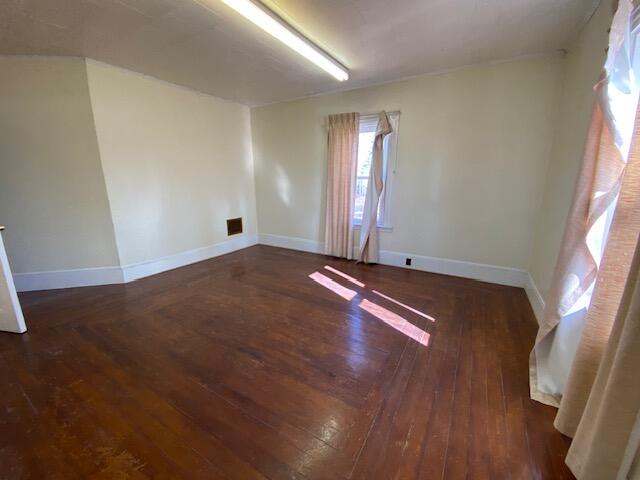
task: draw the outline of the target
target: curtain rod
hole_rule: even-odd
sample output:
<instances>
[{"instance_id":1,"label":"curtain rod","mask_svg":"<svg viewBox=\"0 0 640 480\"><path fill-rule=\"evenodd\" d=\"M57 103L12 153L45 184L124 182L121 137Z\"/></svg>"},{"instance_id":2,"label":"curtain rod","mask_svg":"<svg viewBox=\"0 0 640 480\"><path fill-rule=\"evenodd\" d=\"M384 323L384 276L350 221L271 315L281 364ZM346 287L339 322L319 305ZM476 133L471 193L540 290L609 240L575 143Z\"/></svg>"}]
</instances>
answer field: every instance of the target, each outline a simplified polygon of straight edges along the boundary
<instances>
[{"instance_id":1,"label":"curtain rod","mask_svg":"<svg viewBox=\"0 0 640 480\"><path fill-rule=\"evenodd\" d=\"M382 110L381 111L370 113L361 113L360 115L361 117L372 116L377 116ZM400 116L401 112L400 110L396 110L394 111L386 111L387 114L390 115L396 114Z\"/></svg>"},{"instance_id":2,"label":"curtain rod","mask_svg":"<svg viewBox=\"0 0 640 480\"><path fill-rule=\"evenodd\" d=\"M364 117L371 116L371 117L379 115L380 111L376 112L363 114L359 114L360 117ZM386 113L389 115L395 115L393 114L401 115L401 111L399 110L395 110L393 111L387 111ZM329 115L325 115L327 116L324 116L324 120L323 124L325 129L328 129L328 121Z\"/></svg>"}]
</instances>

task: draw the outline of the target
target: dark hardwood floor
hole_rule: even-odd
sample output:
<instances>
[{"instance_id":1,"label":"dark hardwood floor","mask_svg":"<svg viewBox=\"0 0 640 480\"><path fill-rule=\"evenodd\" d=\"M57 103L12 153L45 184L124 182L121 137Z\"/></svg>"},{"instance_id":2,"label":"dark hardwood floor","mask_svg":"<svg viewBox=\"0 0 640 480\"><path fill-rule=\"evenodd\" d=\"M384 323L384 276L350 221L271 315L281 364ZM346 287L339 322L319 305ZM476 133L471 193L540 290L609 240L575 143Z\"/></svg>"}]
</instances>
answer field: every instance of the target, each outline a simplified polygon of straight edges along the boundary
<instances>
[{"instance_id":1,"label":"dark hardwood floor","mask_svg":"<svg viewBox=\"0 0 640 480\"><path fill-rule=\"evenodd\" d=\"M29 330L25 335L0 334L0 478L67 479L81 478L332 479L572 479L563 461L569 442L552 428L555 410L532 401L528 397L528 356L537 327L523 290L440 275L383 266L364 266L323 256L259 246L126 284L20 294Z\"/></svg>"}]
</instances>

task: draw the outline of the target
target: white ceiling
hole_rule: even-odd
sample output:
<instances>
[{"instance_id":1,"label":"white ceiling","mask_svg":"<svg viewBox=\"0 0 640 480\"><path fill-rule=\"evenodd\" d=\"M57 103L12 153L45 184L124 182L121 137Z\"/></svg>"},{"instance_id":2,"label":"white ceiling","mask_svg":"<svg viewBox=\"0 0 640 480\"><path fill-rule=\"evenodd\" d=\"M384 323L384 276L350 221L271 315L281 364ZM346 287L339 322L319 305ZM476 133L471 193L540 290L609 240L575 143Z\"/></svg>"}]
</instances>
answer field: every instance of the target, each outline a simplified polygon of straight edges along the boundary
<instances>
[{"instance_id":1,"label":"white ceiling","mask_svg":"<svg viewBox=\"0 0 640 480\"><path fill-rule=\"evenodd\" d=\"M552 51L567 47L593 11L597 0L264 0L266 4L350 69L351 79L340 83L258 29L218 0L0 0L0 54L74 55L88 57L123 67L220 97L253 106L287 100L330 91L349 89L462 66Z\"/></svg>"}]
</instances>

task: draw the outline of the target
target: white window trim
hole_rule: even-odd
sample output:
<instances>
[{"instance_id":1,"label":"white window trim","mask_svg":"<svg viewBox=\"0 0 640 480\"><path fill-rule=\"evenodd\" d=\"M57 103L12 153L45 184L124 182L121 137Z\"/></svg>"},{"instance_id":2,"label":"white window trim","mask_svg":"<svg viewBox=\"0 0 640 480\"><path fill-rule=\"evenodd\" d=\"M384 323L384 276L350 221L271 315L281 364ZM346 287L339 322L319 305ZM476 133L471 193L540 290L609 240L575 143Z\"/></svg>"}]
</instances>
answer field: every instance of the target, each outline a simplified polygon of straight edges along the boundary
<instances>
[{"instance_id":1,"label":"white window trim","mask_svg":"<svg viewBox=\"0 0 640 480\"><path fill-rule=\"evenodd\" d=\"M399 129L399 123L400 111L386 113L393 129L393 133L385 137L385 151L384 159L388 164L386 169L386 173L381 201L382 205L383 219L379 220L377 226L379 230L386 231L393 231L392 212L393 182L397 169L397 148ZM367 127L372 126L373 130L376 130L379 114L361 115L359 124L368 123ZM353 228L358 231L361 227L361 219L353 219Z\"/></svg>"}]
</instances>

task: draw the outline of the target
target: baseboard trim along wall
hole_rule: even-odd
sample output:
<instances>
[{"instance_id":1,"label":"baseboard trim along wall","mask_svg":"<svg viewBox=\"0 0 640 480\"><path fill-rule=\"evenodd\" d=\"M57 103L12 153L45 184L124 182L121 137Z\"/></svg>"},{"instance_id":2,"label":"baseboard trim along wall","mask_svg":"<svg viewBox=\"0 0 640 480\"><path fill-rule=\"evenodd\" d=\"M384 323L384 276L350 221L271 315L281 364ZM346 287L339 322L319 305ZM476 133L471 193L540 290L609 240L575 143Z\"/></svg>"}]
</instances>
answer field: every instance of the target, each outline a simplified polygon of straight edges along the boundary
<instances>
[{"instance_id":1,"label":"baseboard trim along wall","mask_svg":"<svg viewBox=\"0 0 640 480\"><path fill-rule=\"evenodd\" d=\"M226 241L211 245L152 260L134 264L127 265L122 267L123 275L125 283L152 275L184 266L219 256L257 244L257 236L245 234Z\"/></svg>"},{"instance_id":2,"label":"baseboard trim along wall","mask_svg":"<svg viewBox=\"0 0 640 480\"><path fill-rule=\"evenodd\" d=\"M258 243L265 245L291 249L296 250L313 253L324 253L323 247L323 243L315 241L294 237L283 236L271 234L258 234Z\"/></svg>"},{"instance_id":3,"label":"baseboard trim along wall","mask_svg":"<svg viewBox=\"0 0 640 480\"><path fill-rule=\"evenodd\" d=\"M67 288L127 283L145 277L222 255L257 244L257 236L246 234L219 243L144 262L122 266L103 267L67 270L25 273L14 273L13 277L16 289L18 292Z\"/></svg>"},{"instance_id":4,"label":"baseboard trim along wall","mask_svg":"<svg viewBox=\"0 0 640 480\"><path fill-rule=\"evenodd\" d=\"M300 238L268 234L251 235L246 234L219 243L144 262L122 266L102 267L81 269L13 274L16 290L20 292L126 283L149 276L236 251L259 243L266 245L313 253L323 253L323 243ZM398 252L382 250L380 256L381 264L461 277L499 284L524 288L536 318L540 322L544 308L545 302L530 274L526 271L512 268ZM406 266L404 260L408 257L412 258L412 266Z\"/></svg>"},{"instance_id":5,"label":"baseboard trim along wall","mask_svg":"<svg viewBox=\"0 0 640 480\"><path fill-rule=\"evenodd\" d=\"M536 319L540 323L542 318L545 302L529 272L520 269L433 257L424 256L413 254L389 251L381 251L379 260L381 264L467 278L498 284L523 288L526 293ZM314 253L323 253L323 243L305 239L269 234L258 234L258 243L266 245ZM412 266L406 266L404 260L408 257L412 258Z\"/></svg>"},{"instance_id":6,"label":"baseboard trim along wall","mask_svg":"<svg viewBox=\"0 0 640 480\"><path fill-rule=\"evenodd\" d=\"M528 278L527 283L524 287L526 293L536 318L539 324L541 324L544 310L545 306L545 302L543 297L538 289L536 284L531 275L527 274Z\"/></svg>"},{"instance_id":7,"label":"baseboard trim along wall","mask_svg":"<svg viewBox=\"0 0 640 480\"><path fill-rule=\"evenodd\" d=\"M441 258L425 256L407 253L388 251L380 251L380 263L386 265L395 266L405 268L478 280L496 284L520 287L524 287L528 273L525 271L512 268L478 263ZM412 266L406 266L405 262L407 257L412 258Z\"/></svg>"},{"instance_id":8,"label":"baseboard trim along wall","mask_svg":"<svg viewBox=\"0 0 640 480\"><path fill-rule=\"evenodd\" d=\"M90 286L123 283L123 272L121 268L117 266L110 267L100 267L68 270L22 273L14 273L13 278L17 292L57 289Z\"/></svg>"},{"instance_id":9,"label":"baseboard trim along wall","mask_svg":"<svg viewBox=\"0 0 640 480\"><path fill-rule=\"evenodd\" d=\"M527 271L513 268L440 258L383 250L380 254L380 264L418 270L467 278L498 284L524 288L528 286L530 277ZM258 234L258 243L262 244L314 253L323 253L323 244L320 242L297 238L268 234ZM408 257L412 258L412 266L406 266L404 260Z\"/></svg>"}]
</instances>

